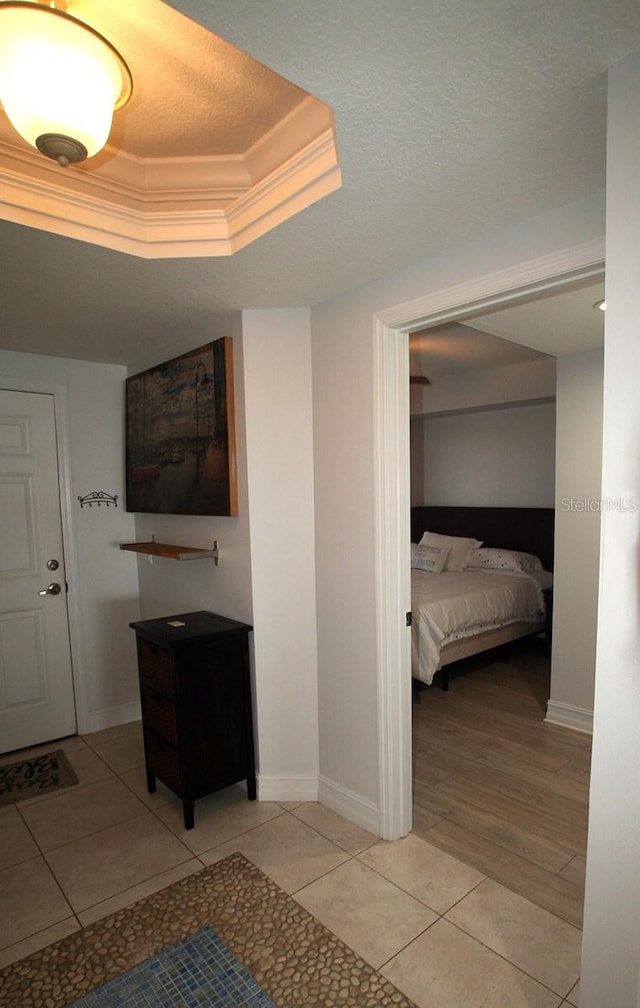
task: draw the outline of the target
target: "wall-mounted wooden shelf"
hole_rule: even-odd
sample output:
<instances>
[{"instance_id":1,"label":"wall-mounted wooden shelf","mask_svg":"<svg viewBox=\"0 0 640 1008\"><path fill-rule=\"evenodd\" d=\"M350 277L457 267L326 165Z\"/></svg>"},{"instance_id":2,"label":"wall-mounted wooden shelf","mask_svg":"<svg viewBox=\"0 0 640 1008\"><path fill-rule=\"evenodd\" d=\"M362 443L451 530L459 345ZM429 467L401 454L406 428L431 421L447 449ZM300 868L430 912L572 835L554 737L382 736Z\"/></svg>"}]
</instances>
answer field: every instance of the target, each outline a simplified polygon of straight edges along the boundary
<instances>
[{"instance_id":1,"label":"wall-mounted wooden shelf","mask_svg":"<svg viewBox=\"0 0 640 1008\"><path fill-rule=\"evenodd\" d=\"M218 564L218 543L215 542L212 549L205 549L168 544L152 541L148 542L121 543L120 549L152 556L156 556L183 561L197 559L211 558Z\"/></svg>"}]
</instances>

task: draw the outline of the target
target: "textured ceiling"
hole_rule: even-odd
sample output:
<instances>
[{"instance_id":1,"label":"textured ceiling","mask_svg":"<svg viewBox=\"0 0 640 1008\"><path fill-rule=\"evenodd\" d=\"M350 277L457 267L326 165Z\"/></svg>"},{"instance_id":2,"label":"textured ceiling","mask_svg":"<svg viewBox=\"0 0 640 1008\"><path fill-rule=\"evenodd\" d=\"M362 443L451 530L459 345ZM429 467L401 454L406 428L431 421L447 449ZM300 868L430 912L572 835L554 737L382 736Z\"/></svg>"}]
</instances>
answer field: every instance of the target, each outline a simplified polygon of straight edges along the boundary
<instances>
[{"instance_id":1,"label":"textured ceiling","mask_svg":"<svg viewBox=\"0 0 640 1008\"><path fill-rule=\"evenodd\" d=\"M96 12L100 10L100 24L104 34L126 54L136 86L129 108L123 111L123 142L127 150L141 157L166 157L243 154L285 115L305 98L304 92L224 40L156 0L82 0L91 12L92 24L97 27ZM143 48L138 40L141 32L145 35Z\"/></svg>"},{"instance_id":2,"label":"textured ceiling","mask_svg":"<svg viewBox=\"0 0 640 1008\"><path fill-rule=\"evenodd\" d=\"M176 326L202 329L212 314L238 308L313 304L433 254L593 193L605 184L605 70L640 45L640 5L634 0L482 0L472 5L466 0L289 0L174 0L175 7L334 108L343 187L228 259L150 262L10 224L0 224L0 347L125 363L137 359L146 349L169 340Z\"/></svg>"}]
</instances>

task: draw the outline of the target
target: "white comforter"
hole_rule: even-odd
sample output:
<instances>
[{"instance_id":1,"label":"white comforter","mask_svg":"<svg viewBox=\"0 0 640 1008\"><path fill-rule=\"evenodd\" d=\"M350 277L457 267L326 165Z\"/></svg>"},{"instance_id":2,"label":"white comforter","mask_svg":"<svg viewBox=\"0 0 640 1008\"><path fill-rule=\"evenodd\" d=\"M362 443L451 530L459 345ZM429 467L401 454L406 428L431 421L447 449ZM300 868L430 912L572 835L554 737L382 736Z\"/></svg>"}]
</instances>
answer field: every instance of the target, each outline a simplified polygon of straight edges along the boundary
<instances>
[{"instance_id":1,"label":"white comforter","mask_svg":"<svg viewBox=\"0 0 640 1008\"><path fill-rule=\"evenodd\" d=\"M439 664L440 650L443 645L461 637L467 637L514 622L540 620L544 611L542 589L551 585L551 575L543 571L535 571L529 574L487 570L469 570L436 574L412 568L412 676L430 685Z\"/></svg>"}]
</instances>

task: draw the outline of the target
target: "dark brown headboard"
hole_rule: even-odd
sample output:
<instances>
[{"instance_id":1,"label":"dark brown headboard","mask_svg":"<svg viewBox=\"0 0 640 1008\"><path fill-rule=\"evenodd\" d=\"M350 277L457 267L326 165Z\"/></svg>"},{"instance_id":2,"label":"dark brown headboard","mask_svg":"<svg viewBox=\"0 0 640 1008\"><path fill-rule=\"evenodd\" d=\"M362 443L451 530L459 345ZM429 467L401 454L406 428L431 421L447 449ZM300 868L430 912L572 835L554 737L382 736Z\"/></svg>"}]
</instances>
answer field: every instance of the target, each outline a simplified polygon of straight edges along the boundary
<instances>
[{"instance_id":1,"label":"dark brown headboard","mask_svg":"<svg viewBox=\"0 0 640 1008\"><path fill-rule=\"evenodd\" d=\"M507 548L531 553L539 557L546 570L553 571L554 545L554 525L555 513L553 508L468 507L417 506L411 508L411 542L418 542L424 532L429 531L448 535L473 537L482 541L485 546Z\"/></svg>"}]
</instances>

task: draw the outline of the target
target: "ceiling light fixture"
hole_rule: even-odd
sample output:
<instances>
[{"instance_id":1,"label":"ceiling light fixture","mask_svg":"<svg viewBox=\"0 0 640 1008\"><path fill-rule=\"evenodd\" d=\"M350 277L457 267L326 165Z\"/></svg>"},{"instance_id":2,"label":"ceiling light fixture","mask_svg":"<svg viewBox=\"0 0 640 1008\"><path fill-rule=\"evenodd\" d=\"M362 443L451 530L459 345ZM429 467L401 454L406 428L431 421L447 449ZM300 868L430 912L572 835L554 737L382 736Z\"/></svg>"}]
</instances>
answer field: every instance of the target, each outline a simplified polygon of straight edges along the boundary
<instances>
[{"instance_id":1,"label":"ceiling light fixture","mask_svg":"<svg viewBox=\"0 0 640 1008\"><path fill-rule=\"evenodd\" d=\"M126 104L132 93L131 74L123 58L110 42L88 25L57 7L25 2L0 2L0 100L7 116L18 133L31 145L64 167L96 155L106 144L111 129L113 112Z\"/></svg>"},{"instance_id":2,"label":"ceiling light fixture","mask_svg":"<svg viewBox=\"0 0 640 1008\"><path fill-rule=\"evenodd\" d=\"M593 308L602 311L606 311L606 301L603 299L598 301L593 304Z\"/></svg>"}]
</instances>

